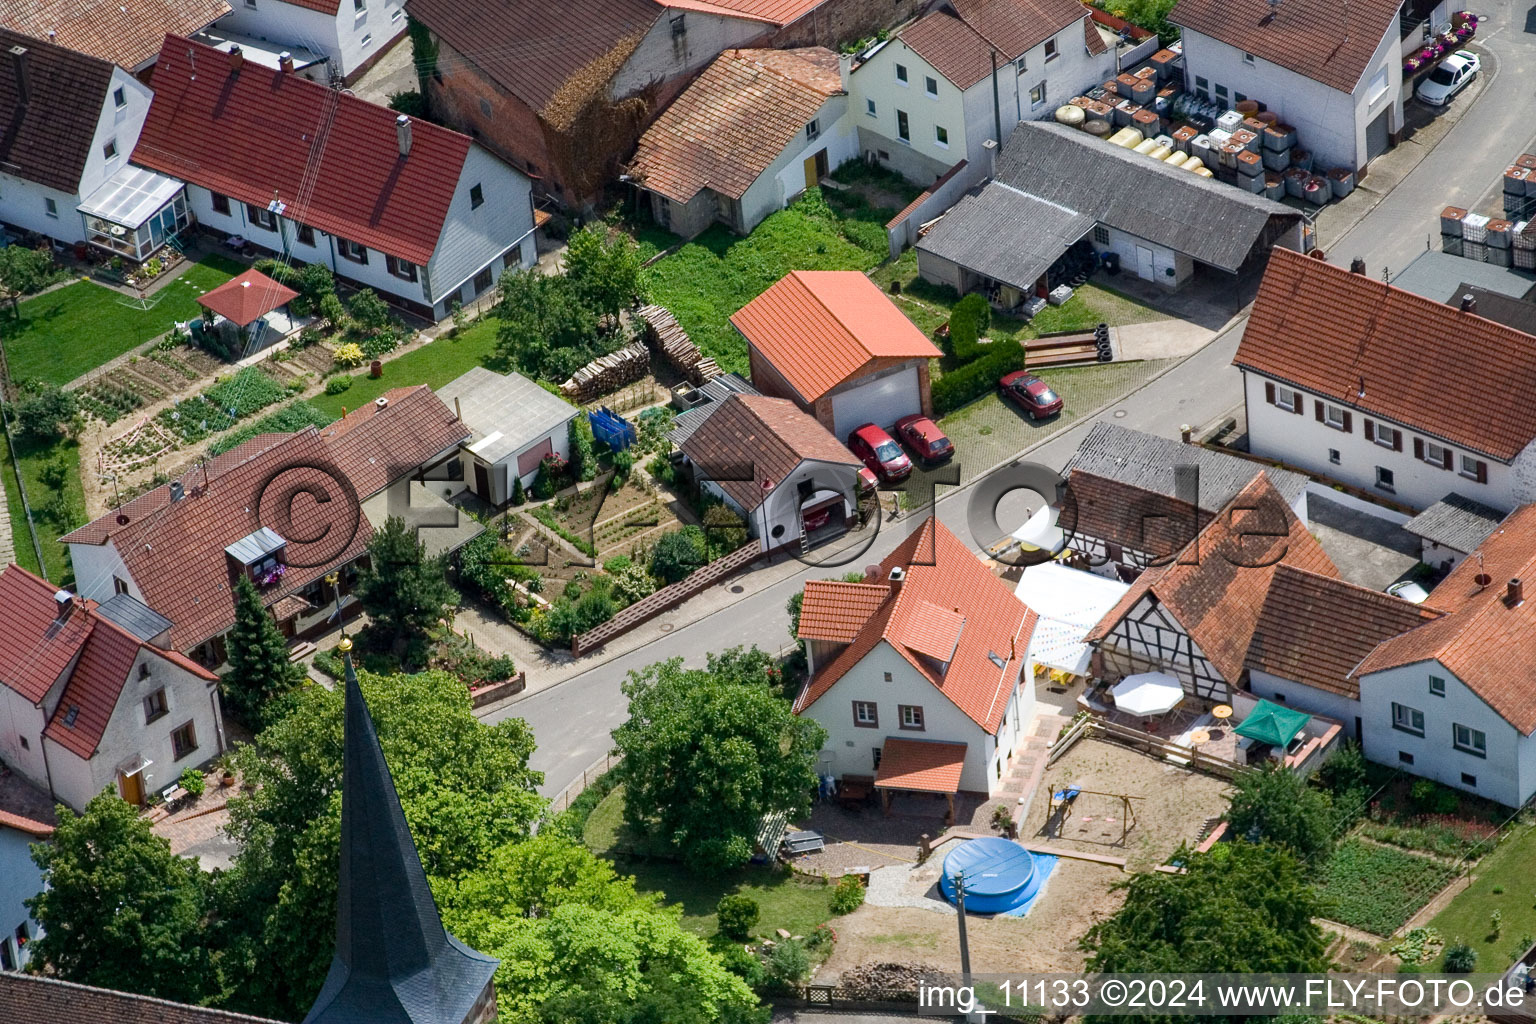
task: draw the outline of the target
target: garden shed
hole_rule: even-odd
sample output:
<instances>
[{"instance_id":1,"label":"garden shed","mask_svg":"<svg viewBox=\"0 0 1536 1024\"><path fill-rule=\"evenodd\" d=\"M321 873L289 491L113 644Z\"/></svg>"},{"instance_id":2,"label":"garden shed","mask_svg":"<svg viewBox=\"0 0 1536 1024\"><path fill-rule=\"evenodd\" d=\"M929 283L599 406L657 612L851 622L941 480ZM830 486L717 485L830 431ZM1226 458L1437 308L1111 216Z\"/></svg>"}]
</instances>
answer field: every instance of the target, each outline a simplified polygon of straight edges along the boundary
<instances>
[{"instance_id":1,"label":"garden shed","mask_svg":"<svg viewBox=\"0 0 1536 1024\"><path fill-rule=\"evenodd\" d=\"M233 348L243 355L254 352L287 335L297 326L286 311L288 303L298 296L297 292L255 269L251 269L197 297L197 302L208 311L202 330L232 330L238 334L239 340ZM231 328L221 328L226 321Z\"/></svg>"},{"instance_id":2,"label":"garden shed","mask_svg":"<svg viewBox=\"0 0 1536 1024\"><path fill-rule=\"evenodd\" d=\"M519 373L499 374L483 367L475 367L438 390L439 397L472 433L463 444L463 484L490 505L501 506L510 500L514 479L521 479L525 487L533 483L541 461L551 454L569 460L569 423L581 412Z\"/></svg>"}]
</instances>

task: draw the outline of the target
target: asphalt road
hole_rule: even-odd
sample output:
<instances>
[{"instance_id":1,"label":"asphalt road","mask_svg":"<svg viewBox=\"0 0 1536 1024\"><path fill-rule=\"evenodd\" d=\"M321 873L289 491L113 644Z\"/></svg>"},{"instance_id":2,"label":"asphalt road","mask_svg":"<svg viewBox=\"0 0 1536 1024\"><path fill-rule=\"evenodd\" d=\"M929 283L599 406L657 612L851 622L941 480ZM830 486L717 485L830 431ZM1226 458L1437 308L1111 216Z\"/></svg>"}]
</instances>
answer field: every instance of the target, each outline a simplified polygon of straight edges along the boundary
<instances>
[{"instance_id":1,"label":"asphalt road","mask_svg":"<svg viewBox=\"0 0 1536 1024\"><path fill-rule=\"evenodd\" d=\"M1472 208L1500 185L1503 169L1521 153L1534 148L1530 114L1536 99L1536 7L1518 8L1509 0L1501 0L1486 10L1491 16L1481 39L1488 81L1479 97L1440 144L1354 228L1327 246L1342 259L1364 255L1374 275L1382 265L1398 271L1424 249L1426 235L1438 233L1438 214L1446 204ZM611 730L627 717L620 685L629 670L680 655L688 665L703 665L706 652L749 643L776 650L788 642L786 602L806 579L827 576L826 569L809 569L649 644L507 706L491 718L520 717L528 721L539 744L530 765L546 773L545 795L556 794L608 751ZM1241 403L1241 377L1230 363L1241 336L1241 323L1194 355L1097 417L1163 436L1177 436L1181 424L1206 424ZM1030 459L1060 469L1094 421L1089 419L1053 436L1025 453ZM879 561L921 520L913 514L886 526L863 562ZM940 520L964 537L967 488L942 495L937 504Z\"/></svg>"}]
</instances>

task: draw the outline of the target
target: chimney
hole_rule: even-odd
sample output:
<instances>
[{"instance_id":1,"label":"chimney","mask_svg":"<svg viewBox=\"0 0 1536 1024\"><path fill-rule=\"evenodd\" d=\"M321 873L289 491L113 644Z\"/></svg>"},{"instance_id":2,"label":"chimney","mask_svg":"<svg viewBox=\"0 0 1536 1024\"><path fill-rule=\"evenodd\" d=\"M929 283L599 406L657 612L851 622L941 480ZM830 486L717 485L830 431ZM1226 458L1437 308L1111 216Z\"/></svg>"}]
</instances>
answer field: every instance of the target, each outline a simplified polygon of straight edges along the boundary
<instances>
[{"instance_id":1,"label":"chimney","mask_svg":"<svg viewBox=\"0 0 1536 1024\"><path fill-rule=\"evenodd\" d=\"M1475 295L1471 293L1461 295L1460 306L1461 311L1468 313L1476 313L1477 305Z\"/></svg>"},{"instance_id":2,"label":"chimney","mask_svg":"<svg viewBox=\"0 0 1536 1024\"><path fill-rule=\"evenodd\" d=\"M1508 581L1505 602L1508 607L1513 608L1523 603L1523 584L1520 577L1513 577Z\"/></svg>"},{"instance_id":3,"label":"chimney","mask_svg":"<svg viewBox=\"0 0 1536 1024\"><path fill-rule=\"evenodd\" d=\"M24 106L30 102L30 85L28 61L28 50L23 46L13 46L10 50L14 71L16 88L19 105Z\"/></svg>"},{"instance_id":4,"label":"chimney","mask_svg":"<svg viewBox=\"0 0 1536 1024\"><path fill-rule=\"evenodd\" d=\"M994 177L996 164L997 154L999 145L996 139L988 139L983 142L983 148L987 151L988 169L987 171L988 177Z\"/></svg>"},{"instance_id":5,"label":"chimney","mask_svg":"<svg viewBox=\"0 0 1536 1024\"><path fill-rule=\"evenodd\" d=\"M398 149L401 157L408 157L412 147L412 129L411 120L406 114L399 114L395 120Z\"/></svg>"},{"instance_id":6,"label":"chimney","mask_svg":"<svg viewBox=\"0 0 1536 1024\"><path fill-rule=\"evenodd\" d=\"M845 53L839 55L839 69L840 83L844 92L849 91L850 77L854 55Z\"/></svg>"},{"instance_id":7,"label":"chimney","mask_svg":"<svg viewBox=\"0 0 1536 1024\"><path fill-rule=\"evenodd\" d=\"M1357 256L1351 261L1350 272L1355 274L1366 275L1366 264L1363 258Z\"/></svg>"},{"instance_id":8,"label":"chimney","mask_svg":"<svg viewBox=\"0 0 1536 1024\"><path fill-rule=\"evenodd\" d=\"M905 569L900 566L895 566L890 570L888 578L890 589L890 595L893 599L899 595L905 579Z\"/></svg>"},{"instance_id":9,"label":"chimney","mask_svg":"<svg viewBox=\"0 0 1536 1024\"><path fill-rule=\"evenodd\" d=\"M172 481L169 485L169 493L171 502L178 502L184 498L185 494L184 487L180 481Z\"/></svg>"},{"instance_id":10,"label":"chimney","mask_svg":"<svg viewBox=\"0 0 1536 1024\"><path fill-rule=\"evenodd\" d=\"M456 395L454 399L455 420L462 423L462 414L461 410L460 397Z\"/></svg>"},{"instance_id":11,"label":"chimney","mask_svg":"<svg viewBox=\"0 0 1536 1024\"><path fill-rule=\"evenodd\" d=\"M228 63L231 73L240 71L244 63L244 57L242 48L237 45L232 45L228 52Z\"/></svg>"},{"instance_id":12,"label":"chimney","mask_svg":"<svg viewBox=\"0 0 1536 1024\"><path fill-rule=\"evenodd\" d=\"M279 55L279 68L282 73L288 74L294 72L294 63L291 53L287 51L282 51Z\"/></svg>"},{"instance_id":13,"label":"chimney","mask_svg":"<svg viewBox=\"0 0 1536 1024\"><path fill-rule=\"evenodd\" d=\"M74 607L73 594L65 589L60 589L53 595L56 607L56 622L62 623L68 619Z\"/></svg>"}]
</instances>

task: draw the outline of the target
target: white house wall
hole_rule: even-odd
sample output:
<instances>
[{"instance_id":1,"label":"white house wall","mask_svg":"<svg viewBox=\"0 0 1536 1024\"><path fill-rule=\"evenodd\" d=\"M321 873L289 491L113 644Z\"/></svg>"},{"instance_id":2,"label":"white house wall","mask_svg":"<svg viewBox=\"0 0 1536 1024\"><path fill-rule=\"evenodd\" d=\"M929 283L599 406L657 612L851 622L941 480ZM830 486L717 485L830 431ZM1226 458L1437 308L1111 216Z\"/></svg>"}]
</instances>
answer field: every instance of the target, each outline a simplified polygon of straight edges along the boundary
<instances>
[{"instance_id":1,"label":"white house wall","mask_svg":"<svg viewBox=\"0 0 1536 1024\"><path fill-rule=\"evenodd\" d=\"M99 545L79 543L68 545L70 560L76 576L76 591L80 597L100 603L109 599L116 594L114 577L124 580L128 585L128 594L145 604L143 595L133 579L113 542L108 541Z\"/></svg>"},{"instance_id":2,"label":"white house wall","mask_svg":"<svg viewBox=\"0 0 1536 1024\"><path fill-rule=\"evenodd\" d=\"M662 83L699 71L725 50L748 45L770 28L763 22L709 14L698 11L665 10L647 32L611 83L610 94L612 98L623 98L658 82ZM673 22L680 19L684 30L680 38L674 38Z\"/></svg>"},{"instance_id":3,"label":"white house wall","mask_svg":"<svg viewBox=\"0 0 1536 1024\"><path fill-rule=\"evenodd\" d=\"M405 30L406 24L401 0L368 0L362 10L358 10L353 0L339 0L337 12L333 15L277 0L231 0L231 13L218 21L219 28L285 46L303 48L327 57L342 75L351 75L366 62L374 58Z\"/></svg>"},{"instance_id":4,"label":"white house wall","mask_svg":"<svg viewBox=\"0 0 1536 1024\"><path fill-rule=\"evenodd\" d=\"M41 734L47 723L43 710L8 687L0 686L0 761L44 791L48 791L48 766L45 761ZM25 748L20 744L24 737L27 744Z\"/></svg>"},{"instance_id":5,"label":"white house wall","mask_svg":"<svg viewBox=\"0 0 1536 1024\"><path fill-rule=\"evenodd\" d=\"M116 767L135 753L154 761L142 774L146 796L171 785L185 768L201 766L221 754L223 742L215 685L147 651L140 651L93 758L82 759L50 739L44 739L56 797L78 810L106 788L117 786ZM190 720L193 724L197 748L177 761L170 735ZM169 712L146 725L144 718L143 698L164 687ZM148 663L151 672L146 679L139 679L139 663Z\"/></svg>"},{"instance_id":6,"label":"white house wall","mask_svg":"<svg viewBox=\"0 0 1536 1024\"><path fill-rule=\"evenodd\" d=\"M991 793L995 787L992 778L992 738L886 642L882 641L803 713L825 727L829 736L821 752L831 760L824 763L833 776L876 774L872 751L891 738L967 743L967 750L959 788L966 791ZM873 701L877 706L878 728L862 728L854 725L852 701ZM922 706L925 728L921 731L899 729L899 705ZM888 671L893 680L883 681Z\"/></svg>"},{"instance_id":7,"label":"white house wall","mask_svg":"<svg viewBox=\"0 0 1536 1024\"><path fill-rule=\"evenodd\" d=\"M1508 807L1522 806L1536 788L1536 743L1516 730L1442 665L1432 660L1370 674L1361 679L1361 703L1364 722L1364 753L1370 760L1492 799ZM1453 724L1461 724L1486 733L1487 758L1461 752L1453 746ZM1393 701L1424 712L1425 734L1422 738L1393 727L1392 708ZM1432 674L1446 680L1444 697L1429 693L1428 677ZM1476 777L1477 784L1471 787L1462 781L1462 772ZM1413 765L1400 761L1399 751L1413 756Z\"/></svg>"},{"instance_id":8,"label":"white house wall","mask_svg":"<svg viewBox=\"0 0 1536 1024\"><path fill-rule=\"evenodd\" d=\"M1171 289L1179 287L1193 275L1195 267L1194 260L1186 254L1146 240L1119 229L1101 226L1108 237L1108 243L1101 241L1098 229L1090 232L1089 238L1096 253L1113 252L1119 254L1122 273ZM1150 251L1152 255L1151 277L1143 276L1138 248Z\"/></svg>"},{"instance_id":9,"label":"white house wall","mask_svg":"<svg viewBox=\"0 0 1536 1024\"><path fill-rule=\"evenodd\" d=\"M1236 92L1261 103L1298 131L1298 146L1315 154L1316 166L1324 170L1339 167L1360 168L1366 164L1366 125L1383 110L1390 108L1389 131L1399 131L1403 123L1398 25L1395 17L1353 92L1343 92L1258 57L1251 64L1244 61L1244 51L1198 32L1184 28L1182 37L1188 87L1216 99L1215 85L1226 86L1228 104L1236 103ZM1377 73L1386 70L1385 88L1372 99ZM1197 78L1205 78L1208 87L1200 91Z\"/></svg>"},{"instance_id":10,"label":"white house wall","mask_svg":"<svg viewBox=\"0 0 1536 1024\"><path fill-rule=\"evenodd\" d=\"M798 488L801 481L812 480L817 491L826 490L837 491L843 495L843 513L847 520L855 514L851 497L857 493L859 467L812 460L802 460L791 474L781 481L748 519L753 533L760 539L767 550L798 539L801 532L801 501Z\"/></svg>"},{"instance_id":11,"label":"white house wall","mask_svg":"<svg viewBox=\"0 0 1536 1024\"><path fill-rule=\"evenodd\" d=\"M521 244L521 267L531 267L536 261L530 179L480 146L471 144L428 269L433 299L440 308L449 304L484 266L493 265L492 288L502 272L501 255L514 246ZM478 208L472 208L471 189L479 184L484 200ZM474 296L464 295L465 303ZM444 307L439 315L449 312Z\"/></svg>"},{"instance_id":12,"label":"white house wall","mask_svg":"<svg viewBox=\"0 0 1536 1024\"><path fill-rule=\"evenodd\" d=\"M1454 492L1506 512L1536 498L1536 454L1529 445L1510 466L1418 432L1414 428L1356 409L1351 409L1351 431L1347 433L1318 421L1315 416L1316 395L1298 389L1304 402L1300 415L1267 402L1265 383L1277 383L1255 372L1243 371L1250 451L1256 455L1276 459L1310 472L1336 479L1420 510ZM1363 422L1367 418L1403 431L1402 451L1395 451L1365 439ZM1413 457L1415 436L1452 450L1453 468L1443 469ZM1462 453L1485 462L1488 482L1480 484L1458 472ZM1376 469L1378 465L1393 472L1393 492L1376 488ZM1339 450L1340 460L1336 465L1329 460L1329 449ZM1337 404L1337 400L1321 399L1328 404ZM1391 387L1391 382L1380 382L1381 387Z\"/></svg>"},{"instance_id":13,"label":"white house wall","mask_svg":"<svg viewBox=\"0 0 1536 1024\"><path fill-rule=\"evenodd\" d=\"M820 135L814 140L808 140L803 128L797 137L751 185L741 199L742 222L748 230L806 189L804 162L821 150L826 149L828 170L832 171L860 154L857 133L851 116L848 95L830 97L820 108L815 116Z\"/></svg>"},{"instance_id":14,"label":"white house wall","mask_svg":"<svg viewBox=\"0 0 1536 1024\"><path fill-rule=\"evenodd\" d=\"M1273 675L1258 669L1249 669L1249 689L1255 696L1309 713L1333 719L1343 724L1346 736L1356 736L1357 723L1363 731L1363 714L1360 701L1343 695Z\"/></svg>"},{"instance_id":15,"label":"white house wall","mask_svg":"<svg viewBox=\"0 0 1536 1024\"><path fill-rule=\"evenodd\" d=\"M42 872L31 859L30 848L32 844L41 841L29 834L0 824L0 944L8 944L17 968L24 967L29 957L30 946L17 950L15 935L17 928L23 926L32 938L42 933L24 903L44 890Z\"/></svg>"}]
</instances>

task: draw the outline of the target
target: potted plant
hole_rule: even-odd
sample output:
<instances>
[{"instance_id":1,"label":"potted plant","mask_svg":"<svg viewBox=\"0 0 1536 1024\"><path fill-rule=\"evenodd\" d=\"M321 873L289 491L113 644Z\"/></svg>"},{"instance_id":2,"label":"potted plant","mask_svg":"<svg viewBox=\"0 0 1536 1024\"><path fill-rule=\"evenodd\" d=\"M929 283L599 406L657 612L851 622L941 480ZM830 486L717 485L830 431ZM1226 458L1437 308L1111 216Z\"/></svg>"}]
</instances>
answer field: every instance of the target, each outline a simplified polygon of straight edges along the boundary
<instances>
[{"instance_id":1,"label":"potted plant","mask_svg":"<svg viewBox=\"0 0 1536 1024\"><path fill-rule=\"evenodd\" d=\"M223 788L231 788L235 784L236 776L231 763L229 759L226 757L221 759L219 763L220 773L220 786Z\"/></svg>"}]
</instances>

